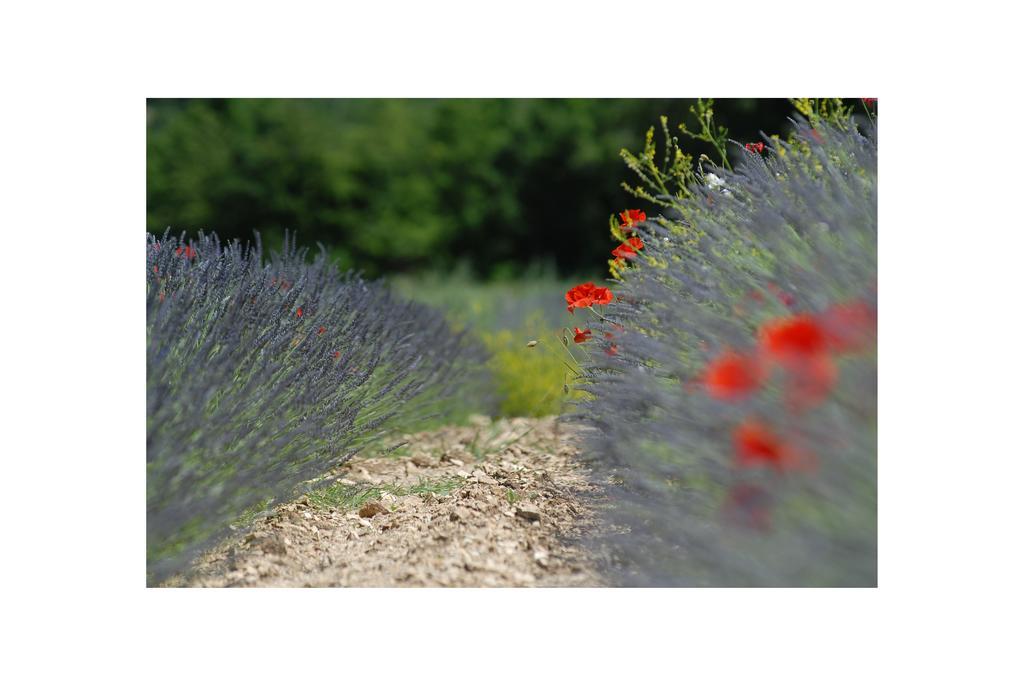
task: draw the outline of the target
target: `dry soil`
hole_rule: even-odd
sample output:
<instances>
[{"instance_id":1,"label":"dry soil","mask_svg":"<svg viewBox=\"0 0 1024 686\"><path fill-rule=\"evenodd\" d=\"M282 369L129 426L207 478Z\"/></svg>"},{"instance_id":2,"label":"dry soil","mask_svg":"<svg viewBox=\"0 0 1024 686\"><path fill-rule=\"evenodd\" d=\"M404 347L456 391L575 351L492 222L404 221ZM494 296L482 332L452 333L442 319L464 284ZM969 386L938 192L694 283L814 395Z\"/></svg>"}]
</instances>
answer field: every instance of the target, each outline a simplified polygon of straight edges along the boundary
<instances>
[{"instance_id":1,"label":"dry soil","mask_svg":"<svg viewBox=\"0 0 1024 686\"><path fill-rule=\"evenodd\" d=\"M403 437L406 445L393 453L354 458L323 483L334 485L324 494L313 494L280 506L249 529L202 558L189 576L172 580L171 585L226 587L429 586L487 587L603 585L590 554L575 542L593 520L593 501L598 492L578 458L576 431L552 418L491 421L480 416L470 426L450 427Z\"/></svg>"}]
</instances>

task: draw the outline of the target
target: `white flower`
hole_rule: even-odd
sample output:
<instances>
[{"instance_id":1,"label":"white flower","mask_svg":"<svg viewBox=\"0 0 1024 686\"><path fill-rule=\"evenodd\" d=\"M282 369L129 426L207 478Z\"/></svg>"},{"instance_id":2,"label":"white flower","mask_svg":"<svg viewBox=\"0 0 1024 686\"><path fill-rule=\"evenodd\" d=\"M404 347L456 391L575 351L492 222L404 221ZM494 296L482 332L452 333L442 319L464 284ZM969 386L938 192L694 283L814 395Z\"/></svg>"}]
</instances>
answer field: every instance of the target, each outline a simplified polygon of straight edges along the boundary
<instances>
[{"instance_id":1,"label":"white flower","mask_svg":"<svg viewBox=\"0 0 1024 686\"><path fill-rule=\"evenodd\" d=\"M724 187L725 183L721 178L712 173L705 174L706 183L707 187L713 190L718 189L716 188Z\"/></svg>"}]
</instances>

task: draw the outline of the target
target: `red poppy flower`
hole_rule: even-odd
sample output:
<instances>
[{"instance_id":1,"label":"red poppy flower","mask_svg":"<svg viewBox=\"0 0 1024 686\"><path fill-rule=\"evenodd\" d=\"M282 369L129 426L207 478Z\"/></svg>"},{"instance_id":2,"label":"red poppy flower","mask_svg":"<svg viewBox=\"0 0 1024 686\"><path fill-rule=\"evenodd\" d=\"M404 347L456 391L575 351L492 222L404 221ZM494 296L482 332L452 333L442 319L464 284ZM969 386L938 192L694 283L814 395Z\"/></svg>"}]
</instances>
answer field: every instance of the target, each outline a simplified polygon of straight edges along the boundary
<instances>
[{"instance_id":1,"label":"red poppy flower","mask_svg":"<svg viewBox=\"0 0 1024 686\"><path fill-rule=\"evenodd\" d=\"M878 102L878 98L862 98L862 100L865 104L870 106Z\"/></svg>"},{"instance_id":2,"label":"red poppy flower","mask_svg":"<svg viewBox=\"0 0 1024 686\"><path fill-rule=\"evenodd\" d=\"M756 466L760 464L768 464L780 470L785 452L785 447L781 439L766 426L754 420L746 420L734 430L733 439L735 453L738 465L742 467Z\"/></svg>"},{"instance_id":3,"label":"red poppy flower","mask_svg":"<svg viewBox=\"0 0 1024 686\"><path fill-rule=\"evenodd\" d=\"M159 269L158 265L154 265L153 268L154 273L158 275L159 273Z\"/></svg>"},{"instance_id":4,"label":"red poppy flower","mask_svg":"<svg viewBox=\"0 0 1024 686\"><path fill-rule=\"evenodd\" d=\"M754 143L749 143L745 145L745 149L750 152L759 154L763 152L765 146L763 142L756 142Z\"/></svg>"},{"instance_id":5,"label":"red poppy flower","mask_svg":"<svg viewBox=\"0 0 1024 686\"><path fill-rule=\"evenodd\" d=\"M634 259L637 255L637 251L643 249L644 245L640 238L635 236L630 238L612 251L612 255L621 259Z\"/></svg>"},{"instance_id":6,"label":"red poppy flower","mask_svg":"<svg viewBox=\"0 0 1024 686\"><path fill-rule=\"evenodd\" d=\"M876 334L877 328L877 312L862 300L832 306L818 317L824 330L828 347L836 353L852 353L861 351L868 347Z\"/></svg>"},{"instance_id":7,"label":"red poppy flower","mask_svg":"<svg viewBox=\"0 0 1024 686\"><path fill-rule=\"evenodd\" d=\"M589 328L581 331L578 327L574 327L574 342L578 344L584 342L590 338L592 334Z\"/></svg>"},{"instance_id":8,"label":"red poppy flower","mask_svg":"<svg viewBox=\"0 0 1024 686\"><path fill-rule=\"evenodd\" d=\"M606 304L612 301L612 294L608 288L600 287L596 287L591 281L571 288L566 294L567 309L571 314L575 309L589 307L595 304Z\"/></svg>"},{"instance_id":9,"label":"red poppy flower","mask_svg":"<svg viewBox=\"0 0 1024 686\"><path fill-rule=\"evenodd\" d=\"M320 326L317 332L318 336L319 335L323 334L326 330L327 329L323 326Z\"/></svg>"},{"instance_id":10,"label":"red poppy flower","mask_svg":"<svg viewBox=\"0 0 1024 686\"><path fill-rule=\"evenodd\" d=\"M159 294L159 302L164 302L165 298L165 293L164 291L160 291Z\"/></svg>"},{"instance_id":11,"label":"red poppy flower","mask_svg":"<svg viewBox=\"0 0 1024 686\"><path fill-rule=\"evenodd\" d=\"M336 359L338 359L340 356L340 351L334 351L332 354L332 356Z\"/></svg>"},{"instance_id":12,"label":"red poppy flower","mask_svg":"<svg viewBox=\"0 0 1024 686\"><path fill-rule=\"evenodd\" d=\"M635 258L637 253L626 243L624 243L612 250L612 255L620 260L625 259L631 259Z\"/></svg>"},{"instance_id":13,"label":"red poppy flower","mask_svg":"<svg viewBox=\"0 0 1024 686\"><path fill-rule=\"evenodd\" d=\"M607 348L605 349L605 353L610 356L614 356L618 354L618 349L616 344L612 344Z\"/></svg>"},{"instance_id":14,"label":"red poppy flower","mask_svg":"<svg viewBox=\"0 0 1024 686\"><path fill-rule=\"evenodd\" d=\"M761 327L759 337L764 352L771 358L784 361L794 358L817 356L826 352L827 338L824 330L814 317L804 314L771 321Z\"/></svg>"},{"instance_id":15,"label":"red poppy flower","mask_svg":"<svg viewBox=\"0 0 1024 686\"><path fill-rule=\"evenodd\" d=\"M646 221L646 214L644 211L635 209L629 209L619 214L622 224L622 228L628 228L633 226L636 224Z\"/></svg>"},{"instance_id":16,"label":"red poppy flower","mask_svg":"<svg viewBox=\"0 0 1024 686\"><path fill-rule=\"evenodd\" d=\"M789 373L787 401L793 410L805 410L822 402L834 386L837 379L837 370L830 354L829 336L817 318L804 314L768 323L762 327L760 334L762 352L768 359L780 363Z\"/></svg>"},{"instance_id":17,"label":"red poppy flower","mask_svg":"<svg viewBox=\"0 0 1024 686\"><path fill-rule=\"evenodd\" d=\"M808 410L818 405L825 400L833 388L838 378L838 371L834 362L830 356L822 354L813 356L799 361L794 361L787 367L788 375L786 390L786 402L790 410L800 412Z\"/></svg>"},{"instance_id":18,"label":"red poppy flower","mask_svg":"<svg viewBox=\"0 0 1024 686\"><path fill-rule=\"evenodd\" d=\"M197 254L195 249L190 245L188 245L183 247L179 246L175 252L178 256L184 255L185 258L190 259L194 258Z\"/></svg>"},{"instance_id":19,"label":"red poppy flower","mask_svg":"<svg viewBox=\"0 0 1024 686\"><path fill-rule=\"evenodd\" d=\"M593 296L594 304L605 305L611 302L613 298L611 291L606 287L598 287L593 290Z\"/></svg>"},{"instance_id":20,"label":"red poppy flower","mask_svg":"<svg viewBox=\"0 0 1024 686\"><path fill-rule=\"evenodd\" d=\"M303 309L304 308L301 307L297 308L296 313L297 317L300 318L303 316Z\"/></svg>"},{"instance_id":21,"label":"red poppy flower","mask_svg":"<svg viewBox=\"0 0 1024 686\"><path fill-rule=\"evenodd\" d=\"M817 463L814 456L797 448L784 440L768 427L755 419L747 419L734 430L733 437L736 465L741 468L752 468L764 465L769 466L779 471L799 470L804 471L814 469Z\"/></svg>"},{"instance_id":22,"label":"red poppy flower","mask_svg":"<svg viewBox=\"0 0 1024 686\"><path fill-rule=\"evenodd\" d=\"M566 293L567 309L571 313L577 308L584 308L593 305L593 297L592 295L594 287L593 283L588 282L572 288Z\"/></svg>"},{"instance_id":23,"label":"red poppy flower","mask_svg":"<svg viewBox=\"0 0 1024 686\"><path fill-rule=\"evenodd\" d=\"M736 465L742 468L752 468L760 466L769 466L779 471L811 466L812 459L800 453L764 424L756 420L748 419L734 429L733 437Z\"/></svg>"},{"instance_id":24,"label":"red poppy flower","mask_svg":"<svg viewBox=\"0 0 1024 686\"><path fill-rule=\"evenodd\" d=\"M709 395L719 400L730 401L737 401L749 395L757 390L763 378L762 368L757 359L751 356L738 354L730 351L726 351L718 357L710 362L703 375L703 381Z\"/></svg>"}]
</instances>

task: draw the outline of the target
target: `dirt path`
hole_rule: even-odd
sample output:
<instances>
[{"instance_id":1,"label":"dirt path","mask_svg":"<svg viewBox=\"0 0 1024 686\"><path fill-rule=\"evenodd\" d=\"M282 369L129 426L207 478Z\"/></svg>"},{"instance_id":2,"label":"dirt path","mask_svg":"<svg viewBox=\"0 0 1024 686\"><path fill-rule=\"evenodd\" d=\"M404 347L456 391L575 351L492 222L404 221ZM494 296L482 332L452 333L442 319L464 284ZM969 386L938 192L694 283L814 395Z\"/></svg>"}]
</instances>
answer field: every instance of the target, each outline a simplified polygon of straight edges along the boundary
<instances>
[{"instance_id":1,"label":"dirt path","mask_svg":"<svg viewBox=\"0 0 1024 686\"><path fill-rule=\"evenodd\" d=\"M205 586L454 586L475 587L603 585L587 552L574 545L572 541L593 519L586 499L596 491L577 461L572 431L552 418L490 421L479 417L468 427L451 427L404 437L409 444L389 455L354 459L337 472L330 487L280 507L242 539L229 542L201 560L191 578L176 580L176 585Z\"/></svg>"}]
</instances>

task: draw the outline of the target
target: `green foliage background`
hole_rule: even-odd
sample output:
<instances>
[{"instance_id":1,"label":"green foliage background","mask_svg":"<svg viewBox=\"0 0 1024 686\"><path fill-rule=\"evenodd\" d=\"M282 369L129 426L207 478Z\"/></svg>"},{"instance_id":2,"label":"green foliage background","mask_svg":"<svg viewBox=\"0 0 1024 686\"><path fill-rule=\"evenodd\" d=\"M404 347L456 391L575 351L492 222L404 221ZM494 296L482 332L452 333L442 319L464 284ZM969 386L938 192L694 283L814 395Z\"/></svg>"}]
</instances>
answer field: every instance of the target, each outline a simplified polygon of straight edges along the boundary
<instances>
[{"instance_id":1,"label":"green foliage background","mask_svg":"<svg viewBox=\"0 0 1024 686\"><path fill-rule=\"evenodd\" d=\"M250 239L256 229L273 244L286 228L297 231L300 243L323 242L343 267L356 267L371 277L391 273L449 269L465 263L477 277L510 277L534 261L545 263L564 276L602 269L610 246L599 232L611 212L639 204L618 185L626 176L618 151L639 147L645 131L663 115L682 121L693 101L641 99L255 100L224 100L149 100L147 111L147 228L150 232L214 230L223 238ZM757 140L758 132L783 133L794 106L785 100L716 100L716 118L729 126L731 136L740 141ZM696 143L687 147L695 153L715 151Z\"/></svg>"},{"instance_id":2,"label":"green foliage background","mask_svg":"<svg viewBox=\"0 0 1024 686\"><path fill-rule=\"evenodd\" d=\"M566 392L566 384L571 382L571 370L566 366L574 362L561 341L568 328L583 322L566 311L564 293L573 283L546 270L533 267L524 271L518 280L483 282L473 279L466 271L390 277L389 281L399 294L418 300L442 310L456 330L466 329L483 344L491 356L489 366L498 403L497 412L505 416L545 416L559 414L566 406L566 401L579 395L576 391ZM527 347L528 341L538 341L537 346ZM567 346L575 346L570 339Z\"/></svg>"}]
</instances>

